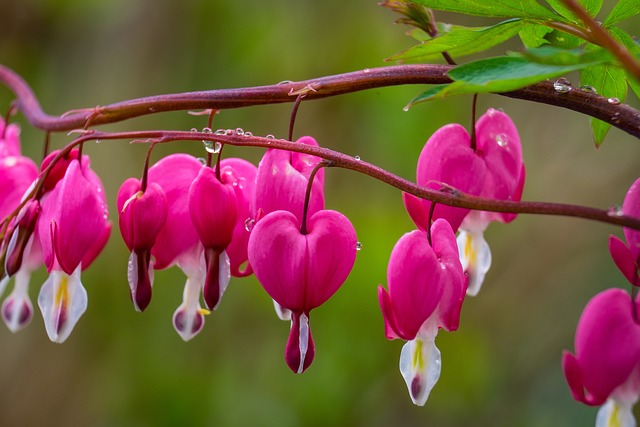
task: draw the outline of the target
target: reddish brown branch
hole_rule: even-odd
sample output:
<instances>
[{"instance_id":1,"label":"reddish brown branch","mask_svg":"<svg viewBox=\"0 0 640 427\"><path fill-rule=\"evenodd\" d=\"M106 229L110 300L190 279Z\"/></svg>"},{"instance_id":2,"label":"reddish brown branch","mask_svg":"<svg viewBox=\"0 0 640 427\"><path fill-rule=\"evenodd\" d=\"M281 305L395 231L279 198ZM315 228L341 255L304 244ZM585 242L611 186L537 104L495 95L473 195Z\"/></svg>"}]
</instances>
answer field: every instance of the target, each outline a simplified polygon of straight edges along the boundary
<instances>
[{"instance_id":1,"label":"reddish brown branch","mask_svg":"<svg viewBox=\"0 0 640 427\"><path fill-rule=\"evenodd\" d=\"M336 151L321 147L316 147L280 139L241 135L231 132L225 135L213 135L209 133L201 133L181 131L155 131L124 132L114 133L91 131L75 140L73 145L89 140L133 139L139 141L149 140L149 142L160 143L182 140L193 140L199 142L203 140L217 141L228 145L274 148L315 155L331 162L331 166L353 170L364 174L418 197L446 205L486 211L564 216L587 219L640 230L640 218L621 215L617 212L576 205L543 202L495 200L478 197L455 191L439 191L427 189L377 166Z\"/></svg>"},{"instance_id":2,"label":"reddish brown branch","mask_svg":"<svg viewBox=\"0 0 640 427\"><path fill-rule=\"evenodd\" d=\"M86 109L60 117L45 114L32 90L22 78L10 69L0 65L0 82L6 85L16 95L18 107L34 127L49 131L66 131L84 127L89 119L92 126L116 122L144 115L167 111L207 109L226 109L277 103L294 102L300 93L305 93L305 100L312 100L381 87L410 84L439 84L452 82L446 74L452 67L448 65L419 64L381 67L302 81L265 86L160 95L124 101L110 105ZM522 89L501 94L510 97L559 106L600 119L640 139L640 111L624 104L614 105L607 102L606 98L593 93L576 89L568 93L557 93L550 82L545 82Z\"/></svg>"}]
</instances>

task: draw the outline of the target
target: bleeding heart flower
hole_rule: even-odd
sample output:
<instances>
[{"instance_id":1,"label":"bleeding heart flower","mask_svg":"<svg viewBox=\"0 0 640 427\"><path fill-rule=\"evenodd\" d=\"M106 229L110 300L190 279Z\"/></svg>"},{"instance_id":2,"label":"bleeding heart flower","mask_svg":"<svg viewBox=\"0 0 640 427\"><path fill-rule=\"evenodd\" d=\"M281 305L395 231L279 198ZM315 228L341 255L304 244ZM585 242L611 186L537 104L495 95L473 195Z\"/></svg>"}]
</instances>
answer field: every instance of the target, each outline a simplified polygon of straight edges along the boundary
<instances>
[{"instance_id":1,"label":"bleeding heart flower","mask_svg":"<svg viewBox=\"0 0 640 427\"><path fill-rule=\"evenodd\" d=\"M631 284L635 286L640 286L640 232L629 228L624 227L623 231L627 244L626 246L619 238L610 235L609 242L609 249L612 257L617 266ZM631 186L626 195L621 209L619 213L640 218L640 179L637 179Z\"/></svg>"},{"instance_id":2,"label":"bleeding heart flower","mask_svg":"<svg viewBox=\"0 0 640 427\"><path fill-rule=\"evenodd\" d=\"M406 234L397 242L392 251L388 267L388 292L381 285L378 290L379 300L385 323L385 333L388 339L400 338L408 341L402 349L400 361L400 369L414 403L421 406L425 403L431 390L439 378L441 366L440 352L435 345L435 340L439 327L451 332L458 329L460 312L466 289L466 281L459 258L455 236L448 222L438 218L431 227L431 244L425 232L416 230Z\"/></svg>"},{"instance_id":3,"label":"bleeding heart flower","mask_svg":"<svg viewBox=\"0 0 640 427\"><path fill-rule=\"evenodd\" d=\"M189 213L204 249L206 274L203 290L203 298L208 309L213 310L217 307L230 279L230 264L226 249L231 242L235 226L237 222L237 204L236 195L232 183L226 184L218 179L214 170L209 167L202 167L189 189Z\"/></svg>"},{"instance_id":4,"label":"bleeding heart flower","mask_svg":"<svg viewBox=\"0 0 640 427\"><path fill-rule=\"evenodd\" d=\"M471 138L463 127L457 124L447 125L435 132L427 142L419 158L417 172L417 183L427 188L446 191L459 191L469 194L499 200L520 200L523 190L525 174L520 140L515 126L509 117L501 111L490 109L476 123L476 137L475 146L471 147ZM484 231L491 221L509 222L516 218L515 214L476 211L448 206L436 205L432 219L443 218L449 221L454 231L460 230L458 245L463 268L469 277L468 295L475 296L479 291L491 263L491 252L483 236ZM404 193L405 205L412 219L421 230L427 230L431 203Z\"/></svg>"},{"instance_id":5,"label":"bleeding heart flower","mask_svg":"<svg viewBox=\"0 0 640 427\"><path fill-rule=\"evenodd\" d=\"M620 289L609 289L598 294L587 304L579 320L575 340L575 356L567 351L563 353L562 365L568 385L575 400L593 406L605 404L598 413L596 426L600 427L611 426L631 427L636 425L631 409L640 396L640 323L635 316L640 310L640 303L633 301L626 292Z\"/></svg>"},{"instance_id":6,"label":"bleeding heart flower","mask_svg":"<svg viewBox=\"0 0 640 427\"><path fill-rule=\"evenodd\" d=\"M64 342L87 307L87 294L80 280L80 271L89 266L106 243L110 232L110 225L107 220L108 213L102 185L98 177L89 168L88 160L83 157L82 166L79 160L71 161L63 177L52 190L43 196L41 202L42 211L38 220L38 233L41 242L45 264L50 275L40 290L38 301L49 337L53 342Z\"/></svg>"},{"instance_id":7,"label":"bleeding heart flower","mask_svg":"<svg viewBox=\"0 0 640 427\"><path fill-rule=\"evenodd\" d=\"M248 249L249 259L257 278L267 293L281 306L292 312L292 324L285 352L285 359L292 372L301 373L311 364L315 353L315 349L309 325L309 312L327 301L341 286L349 274L355 262L357 240L355 231L349 220L339 212L322 209L310 217L307 223L306 233L301 232L301 223L295 215L287 211L276 211L268 214L257 223L250 236Z\"/></svg>"},{"instance_id":8,"label":"bleeding heart flower","mask_svg":"<svg viewBox=\"0 0 640 427\"><path fill-rule=\"evenodd\" d=\"M140 181L134 178L129 178L123 183L118 192L117 201L120 231L124 241L131 252L128 263L128 277L131 298L137 311L143 311L149 304L152 296L153 276L153 266L151 262L151 251L156 239L166 220L168 213L167 197L158 183L150 183L143 192Z\"/></svg>"}]
</instances>

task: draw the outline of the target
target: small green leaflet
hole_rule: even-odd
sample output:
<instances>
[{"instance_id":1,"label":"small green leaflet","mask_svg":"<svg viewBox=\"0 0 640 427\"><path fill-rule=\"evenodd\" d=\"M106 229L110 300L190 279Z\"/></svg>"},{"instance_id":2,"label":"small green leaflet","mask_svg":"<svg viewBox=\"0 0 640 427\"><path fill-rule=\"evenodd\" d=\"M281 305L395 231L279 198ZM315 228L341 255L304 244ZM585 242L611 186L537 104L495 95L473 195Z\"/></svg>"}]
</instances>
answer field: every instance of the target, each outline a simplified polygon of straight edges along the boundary
<instances>
[{"instance_id":1,"label":"small green leaflet","mask_svg":"<svg viewBox=\"0 0 640 427\"><path fill-rule=\"evenodd\" d=\"M410 0L413 2L437 10L461 13L471 15L493 17L520 18L526 18L538 20L559 20L563 21L562 17L554 13L540 4L535 0L459 0L455 1L447 0Z\"/></svg>"},{"instance_id":2,"label":"small green leaflet","mask_svg":"<svg viewBox=\"0 0 640 427\"><path fill-rule=\"evenodd\" d=\"M552 6L557 12L566 18L574 22L581 22L579 18L575 16L573 12L567 8L561 0L546 0L548 4ZM590 16L594 17L600 10L602 6L603 0L578 0L577 2L588 12Z\"/></svg>"},{"instance_id":3,"label":"small green leaflet","mask_svg":"<svg viewBox=\"0 0 640 427\"><path fill-rule=\"evenodd\" d=\"M545 36L553 30L551 28L537 24L531 23L527 23L520 29L519 34L520 38L525 47L530 48L535 48L549 43L549 41L545 39Z\"/></svg>"},{"instance_id":4,"label":"small green leaflet","mask_svg":"<svg viewBox=\"0 0 640 427\"><path fill-rule=\"evenodd\" d=\"M525 21L518 19L504 21L491 27L484 27L474 28L455 26L448 32L412 47L388 59L403 62L422 62L431 61L439 58L441 53L446 51L455 58L486 50L511 38L516 35L525 24Z\"/></svg>"},{"instance_id":5,"label":"small green leaflet","mask_svg":"<svg viewBox=\"0 0 640 427\"><path fill-rule=\"evenodd\" d=\"M638 0L619 0L615 7L606 19L603 24L605 26L609 26L632 16L638 15L640 11Z\"/></svg>"},{"instance_id":6,"label":"small green leaflet","mask_svg":"<svg viewBox=\"0 0 640 427\"><path fill-rule=\"evenodd\" d=\"M599 94L612 100L617 98L618 102L625 102L627 91L626 72L620 67L608 64L597 65L581 70L580 75L581 84L594 87ZM611 126L610 124L591 117L590 121L595 144L597 148L602 144Z\"/></svg>"},{"instance_id":7,"label":"small green leaflet","mask_svg":"<svg viewBox=\"0 0 640 427\"><path fill-rule=\"evenodd\" d=\"M541 64L554 65L562 66L562 65L585 64L592 64L612 61L613 55L608 51L598 47L587 50L579 49L564 49L552 46L547 45L534 49L529 49L521 55L533 62Z\"/></svg>"}]
</instances>

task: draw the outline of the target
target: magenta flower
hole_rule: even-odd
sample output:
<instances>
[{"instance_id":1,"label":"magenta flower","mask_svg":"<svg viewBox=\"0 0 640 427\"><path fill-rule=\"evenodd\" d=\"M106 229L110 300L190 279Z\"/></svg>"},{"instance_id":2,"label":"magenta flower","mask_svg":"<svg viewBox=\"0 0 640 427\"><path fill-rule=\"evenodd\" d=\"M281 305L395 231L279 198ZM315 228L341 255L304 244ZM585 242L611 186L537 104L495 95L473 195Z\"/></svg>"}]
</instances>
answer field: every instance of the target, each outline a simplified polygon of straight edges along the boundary
<instances>
[{"instance_id":1,"label":"magenta flower","mask_svg":"<svg viewBox=\"0 0 640 427\"><path fill-rule=\"evenodd\" d=\"M285 210L293 213L300 223L302 219L306 189L311 172L322 159L318 157L306 154L275 149L268 149L259 164L257 174L254 201L254 212L262 211L264 215L277 210ZM315 176L309 201L308 214L310 216L324 208L324 172L321 168ZM295 142L317 147L318 145L314 138L305 135Z\"/></svg>"},{"instance_id":2,"label":"magenta flower","mask_svg":"<svg viewBox=\"0 0 640 427\"><path fill-rule=\"evenodd\" d=\"M44 195L41 202L42 211L38 220L38 233L41 242L45 264L50 275L41 288L38 301L49 337L53 342L64 342L87 307L87 294L80 280L80 272L89 266L106 243L110 232L110 225L107 220L108 213L102 185L98 177L89 168L88 158L83 156L82 165L79 160L71 161L63 177L50 192Z\"/></svg>"},{"instance_id":3,"label":"magenta flower","mask_svg":"<svg viewBox=\"0 0 640 427\"><path fill-rule=\"evenodd\" d=\"M470 137L465 129L457 124L446 125L435 132L427 142L419 158L417 170L417 183L422 186L436 190L451 191L455 190L487 198L503 200L520 200L524 183L525 174L520 141L515 125L505 113L490 108L476 123L476 145L472 148ZM450 222L454 232L461 229L457 240L463 268L469 277L468 294L473 296L478 293L491 263L491 252L483 236L484 231L491 221L510 222L515 218L515 214L507 214L477 211L440 205L436 205L432 219L443 218ZM419 229L426 231L431 202L403 193L405 205L412 219Z\"/></svg>"},{"instance_id":4,"label":"magenta flower","mask_svg":"<svg viewBox=\"0 0 640 427\"><path fill-rule=\"evenodd\" d=\"M205 277L204 259L202 246L189 212L189 188L203 166L195 157L184 154L173 154L162 159L148 170L148 182L157 184L161 187L166 197L168 209L167 218L156 238L150 254L154 257L153 268L160 270L176 265L184 272L187 278L183 295L183 302L174 313L173 318L174 327L178 333L185 341L189 340L199 333L204 325L204 315L208 314L207 310L202 309L199 300Z\"/></svg>"},{"instance_id":5,"label":"magenta flower","mask_svg":"<svg viewBox=\"0 0 640 427\"><path fill-rule=\"evenodd\" d=\"M203 298L208 309L213 310L217 307L230 279L230 262L226 250L231 241L237 220L237 205L236 194L231 183L225 184L218 179L214 170L209 167L202 167L191 185L189 191L189 213L204 249L204 254L206 274L203 289Z\"/></svg>"},{"instance_id":6,"label":"magenta flower","mask_svg":"<svg viewBox=\"0 0 640 427\"><path fill-rule=\"evenodd\" d=\"M288 211L294 214L300 223L302 221L306 190L312 170L323 160L318 157L306 154L275 149L268 149L259 164L256 180L255 192L252 210L257 220L268 213L280 210ZM315 175L308 204L308 217L324 208L324 170L320 169ZM274 299L274 305L277 315L283 320L291 320L291 313L279 305ZM298 138L297 143L318 147L318 144L315 139L309 136Z\"/></svg>"},{"instance_id":7,"label":"magenta flower","mask_svg":"<svg viewBox=\"0 0 640 427\"><path fill-rule=\"evenodd\" d=\"M388 291L381 286L377 290L385 324L385 334L388 339L399 338L408 341L402 349L400 360L400 369L414 403L421 406L425 403L431 390L440 376L441 362L440 352L435 345L435 339L440 327L450 332L458 329L460 312L466 289L466 281L459 258L455 235L449 223L442 219L437 219L431 227L431 244L424 232L416 230L402 236L393 248L388 267Z\"/></svg>"},{"instance_id":8,"label":"magenta flower","mask_svg":"<svg viewBox=\"0 0 640 427\"><path fill-rule=\"evenodd\" d=\"M0 159L5 157L20 156L21 151L20 146L20 127L16 124L6 124L3 117L0 117Z\"/></svg>"},{"instance_id":9,"label":"magenta flower","mask_svg":"<svg viewBox=\"0 0 640 427\"><path fill-rule=\"evenodd\" d=\"M609 289L598 294L587 304L579 320L575 340L575 356L565 350L563 356L562 365L568 385L575 400L593 406L605 404L599 410L596 423L596 427L630 427L636 425L631 409L640 396L640 324L635 316L640 309L638 301L633 302L627 293L620 289Z\"/></svg>"},{"instance_id":10,"label":"magenta flower","mask_svg":"<svg viewBox=\"0 0 640 427\"><path fill-rule=\"evenodd\" d=\"M153 275L153 266L151 262L151 249L155 243L156 239L166 220L168 212L167 199L165 193L157 183L150 183L143 192L140 181L134 178L129 178L120 187L117 198L119 225L122 237L131 253L128 264L128 278L131 298L137 311L142 311L149 305L152 295Z\"/></svg>"},{"instance_id":11,"label":"magenta flower","mask_svg":"<svg viewBox=\"0 0 640 427\"><path fill-rule=\"evenodd\" d=\"M619 238L610 235L609 242L609 249L614 262L630 283L635 286L640 286L640 232L629 228L622 228L627 244L626 246ZM640 177L632 184L625 197L620 213L626 215L634 216L640 218Z\"/></svg>"},{"instance_id":12,"label":"magenta flower","mask_svg":"<svg viewBox=\"0 0 640 427\"><path fill-rule=\"evenodd\" d=\"M306 233L301 232L301 223L293 213L286 211L276 211L268 214L257 223L250 235L248 250L249 259L257 278L265 290L278 304L292 313L291 328L285 351L285 360L290 369L295 373L302 373L311 363L316 353L309 324L310 311L327 301L341 286L349 274L355 262L357 240L355 231L349 220L339 212L328 210L321 210L311 216L307 222Z\"/></svg>"},{"instance_id":13,"label":"magenta flower","mask_svg":"<svg viewBox=\"0 0 640 427\"><path fill-rule=\"evenodd\" d=\"M247 251L250 225L253 220L252 201L255 191L255 185L257 173L257 169L255 165L245 160L237 158L230 158L221 160L221 178L224 183L230 183L234 189L237 205L237 220L234 227L232 239L226 250L230 263L231 275L235 277L244 277L250 275L253 271L248 261L248 255Z\"/></svg>"}]
</instances>

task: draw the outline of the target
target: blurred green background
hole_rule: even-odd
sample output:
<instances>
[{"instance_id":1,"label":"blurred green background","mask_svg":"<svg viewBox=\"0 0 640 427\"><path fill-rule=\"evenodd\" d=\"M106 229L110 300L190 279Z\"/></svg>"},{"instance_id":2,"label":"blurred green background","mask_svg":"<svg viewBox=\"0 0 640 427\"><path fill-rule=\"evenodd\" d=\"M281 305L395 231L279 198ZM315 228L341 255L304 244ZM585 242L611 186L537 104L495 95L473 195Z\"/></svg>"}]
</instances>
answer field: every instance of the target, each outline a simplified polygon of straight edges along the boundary
<instances>
[{"instance_id":1,"label":"blurred green background","mask_svg":"<svg viewBox=\"0 0 640 427\"><path fill-rule=\"evenodd\" d=\"M441 332L437 340L443 359L442 375L424 408L413 406L397 367L402 342L385 340L376 294L377 284L385 284L387 259L398 237L413 228L396 189L350 171L329 170L326 179L326 206L342 211L352 220L363 246L351 276L334 298L311 314L317 354L312 367L301 376L291 374L282 357L289 326L275 317L271 301L253 278L232 281L219 309L207 318L204 330L192 341L184 344L172 328L171 316L181 300L184 277L175 269L156 273L153 302L143 314L133 312L126 281L127 250L115 225L111 241L101 257L83 275L90 306L66 344L49 343L38 311L30 327L14 335L0 326L0 425L5 426L339 426L593 426L596 410L572 401L560 367L561 350L573 348L573 333L584 304L598 291L626 284L607 253L607 236L622 230L582 220L522 215L511 225L493 224L486 234L495 259L480 296L466 300L458 333ZM0 0L0 62L16 70L32 85L47 113L60 114L68 110L161 93L271 84L284 80L299 80L384 65L383 59L412 44L392 13L369 0L174 1L164 0ZM604 208L621 203L627 188L639 176L640 142L614 128L599 151L593 148L587 118L559 108L490 95L479 98L479 109L503 108L519 127L528 171L524 199L576 203ZM409 113L401 109L422 87L391 87L302 104L295 135L312 134L322 145L354 155L413 180L418 153L431 133L448 122L469 123L470 98L462 97L414 107ZM113 208L118 185L129 176L140 176L145 149L121 140L85 146L109 193L112 221L118 222ZM223 111L215 120L214 127L241 127L258 135L286 136L290 104ZM177 111L104 127L111 130L203 128L205 119ZM15 119L22 124L24 153L40 160L43 133L31 129L20 114ZM154 156L179 150L204 155L200 145L186 142L163 147ZM257 162L264 151L258 149L225 149L225 153ZM34 303L45 272L34 276L31 292ZM0 88L0 111L5 111L12 97ZM71 140L62 133L52 139L57 147ZM471 22L458 16L438 15L448 22ZM639 28L632 19L625 27ZM604 12L614 3L605 1Z\"/></svg>"}]
</instances>

